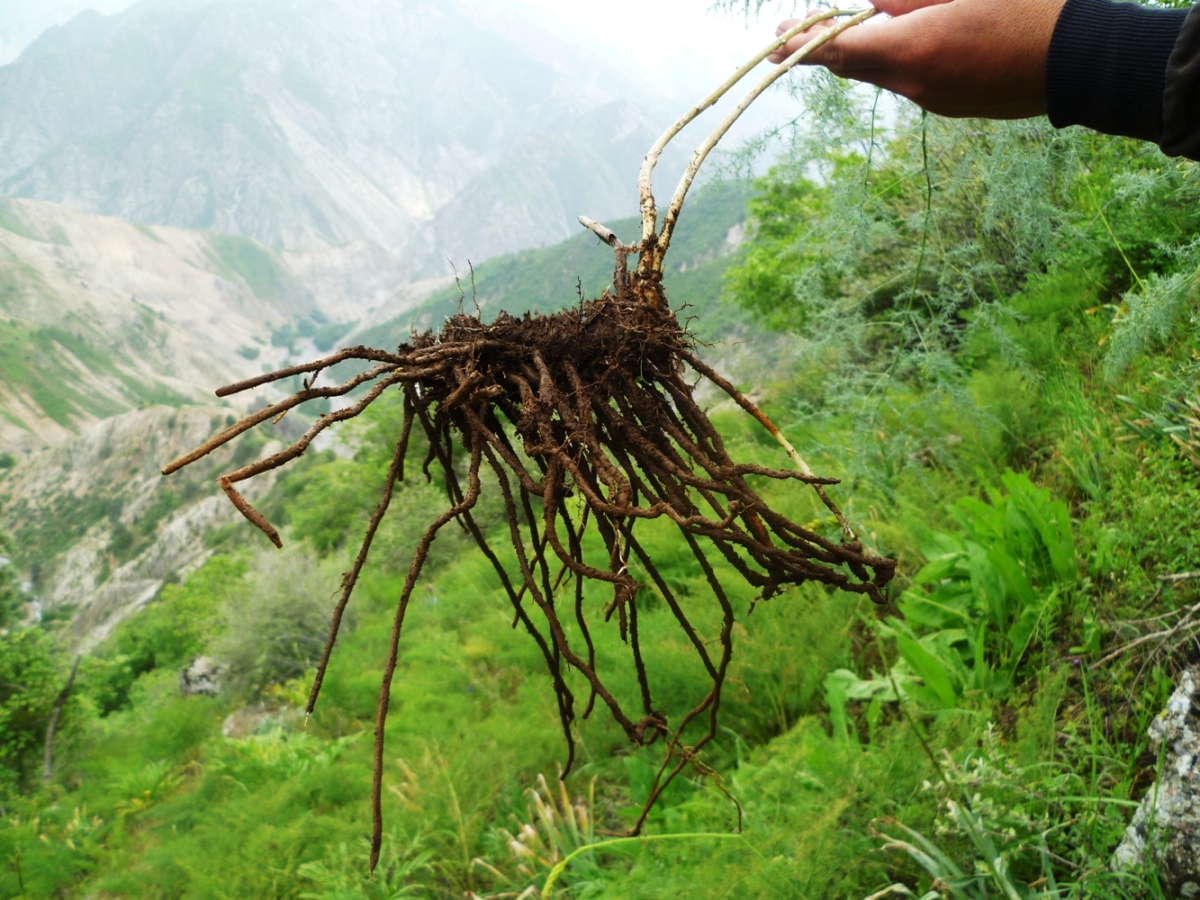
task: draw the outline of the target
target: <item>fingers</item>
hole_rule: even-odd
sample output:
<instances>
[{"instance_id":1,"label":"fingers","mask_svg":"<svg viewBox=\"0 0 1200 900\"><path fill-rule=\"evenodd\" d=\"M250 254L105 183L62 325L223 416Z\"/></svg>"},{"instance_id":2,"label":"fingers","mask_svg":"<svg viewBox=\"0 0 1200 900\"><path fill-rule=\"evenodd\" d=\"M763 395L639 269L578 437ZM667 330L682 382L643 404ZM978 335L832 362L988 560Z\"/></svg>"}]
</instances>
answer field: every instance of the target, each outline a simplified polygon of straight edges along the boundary
<instances>
[{"instance_id":1,"label":"fingers","mask_svg":"<svg viewBox=\"0 0 1200 900\"><path fill-rule=\"evenodd\" d=\"M871 0L872 4L877 10L892 16L901 16L918 9L950 2L953 0Z\"/></svg>"},{"instance_id":2,"label":"fingers","mask_svg":"<svg viewBox=\"0 0 1200 900\"><path fill-rule=\"evenodd\" d=\"M1064 0L871 0L878 9L890 13L848 30L815 51L805 62L824 66L840 77L868 82L911 99L924 108L943 115L1018 118L1042 114L1045 109L1045 69L1047 50ZM781 62L831 26L823 22L789 40L771 60ZM800 20L790 20L781 27L790 27Z\"/></svg>"},{"instance_id":3,"label":"fingers","mask_svg":"<svg viewBox=\"0 0 1200 900\"><path fill-rule=\"evenodd\" d=\"M818 48L805 60L804 64L824 66L839 76L863 80L863 72L876 71L882 66L894 65L904 58L906 49L903 42L912 38L896 32L909 32L909 28L895 29L901 20L881 21L849 29L830 42ZM822 22L795 36L768 59L778 65L834 25L832 21ZM804 20L788 19L777 28L777 36Z\"/></svg>"},{"instance_id":4,"label":"fingers","mask_svg":"<svg viewBox=\"0 0 1200 900\"><path fill-rule=\"evenodd\" d=\"M816 37L830 26L828 22L822 22L792 38L782 47L768 57L768 61L773 64L781 63L797 50ZM805 20L798 18L789 18L780 23L776 30L776 38ZM815 14L810 11L809 16Z\"/></svg>"},{"instance_id":5,"label":"fingers","mask_svg":"<svg viewBox=\"0 0 1200 900\"><path fill-rule=\"evenodd\" d=\"M892 17L902 16L920 9L952 2L954 0L869 0L876 9ZM793 38L783 48L767 57L772 64L780 63L823 31L832 26L832 22L822 22ZM842 50L834 50L831 44L819 49L808 61L814 64L826 65L832 69L843 54L845 38L841 38L838 43L843 45ZM789 18L780 23L775 32L777 37L804 20L797 18ZM806 18L815 15L818 11L810 9L806 11Z\"/></svg>"}]
</instances>

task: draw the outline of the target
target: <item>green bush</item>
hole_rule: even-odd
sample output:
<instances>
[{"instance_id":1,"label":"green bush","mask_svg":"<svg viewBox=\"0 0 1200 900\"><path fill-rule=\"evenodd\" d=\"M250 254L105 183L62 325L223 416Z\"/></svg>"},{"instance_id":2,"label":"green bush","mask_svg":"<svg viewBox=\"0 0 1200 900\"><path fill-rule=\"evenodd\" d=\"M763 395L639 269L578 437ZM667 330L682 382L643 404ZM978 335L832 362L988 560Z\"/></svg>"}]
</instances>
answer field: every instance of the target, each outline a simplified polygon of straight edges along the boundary
<instances>
[{"instance_id":1,"label":"green bush","mask_svg":"<svg viewBox=\"0 0 1200 900\"><path fill-rule=\"evenodd\" d=\"M140 677L157 669L179 670L204 651L221 622L221 611L244 587L245 563L228 556L217 556L179 585L166 585L157 599L130 617L117 628L112 636L85 665L81 688L95 703L102 716L129 706L132 687Z\"/></svg>"},{"instance_id":2,"label":"green bush","mask_svg":"<svg viewBox=\"0 0 1200 900\"><path fill-rule=\"evenodd\" d=\"M1035 488L1027 475L1008 472L1001 481L1008 494L989 488L989 504L974 498L962 498L953 510L962 530L960 534L933 532L926 553L928 563L915 575L913 588L905 592L898 604L901 617L875 626L877 634L894 640L899 659L889 671L865 680L845 668L832 672L825 683L836 734L848 733L847 702L869 700L867 719L872 728L880 720L881 702L913 699L930 709L955 709L973 696L986 705L1004 696L1016 682L1021 665L1030 661L1029 649L1040 633L1048 631L1047 616L1060 592L1070 588L1079 577L1071 521L1066 505L1051 499L1048 490Z\"/></svg>"},{"instance_id":3,"label":"green bush","mask_svg":"<svg viewBox=\"0 0 1200 900\"><path fill-rule=\"evenodd\" d=\"M294 544L282 551L260 557L254 570L247 579L246 589L231 597L224 610L223 635L213 644L213 652L229 665L228 679L232 683L258 694L268 686L299 677L316 664L323 648L330 617L340 585L339 572L328 566L321 567L303 544ZM354 626L352 614L344 626L348 632Z\"/></svg>"},{"instance_id":4,"label":"green bush","mask_svg":"<svg viewBox=\"0 0 1200 900\"><path fill-rule=\"evenodd\" d=\"M43 747L52 706L66 682L67 674L63 653L52 637L37 627L0 631L0 797L30 786L40 771Z\"/></svg>"},{"instance_id":5,"label":"green bush","mask_svg":"<svg viewBox=\"0 0 1200 900\"><path fill-rule=\"evenodd\" d=\"M0 630L11 628L20 621L24 612L24 602L19 590L13 564L10 560L0 566ZM12 551L10 541L0 532L0 556L7 560Z\"/></svg>"}]
</instances>

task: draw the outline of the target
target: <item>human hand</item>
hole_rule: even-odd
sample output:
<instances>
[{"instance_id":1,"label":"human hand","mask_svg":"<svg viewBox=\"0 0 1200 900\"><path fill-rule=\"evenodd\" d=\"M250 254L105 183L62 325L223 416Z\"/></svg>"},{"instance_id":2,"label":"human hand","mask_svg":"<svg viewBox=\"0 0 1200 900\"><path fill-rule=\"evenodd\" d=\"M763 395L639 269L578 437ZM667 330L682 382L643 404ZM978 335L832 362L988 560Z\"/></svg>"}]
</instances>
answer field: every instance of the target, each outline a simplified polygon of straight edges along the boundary
<instances>
[{"instance_id":1,"label":"human hand","mask_svg":"<svg viewBox=\"0 0 1200 900\"><path fill-rule=\"evenodd\" d=\"M847 30L814 52L805 63L823 65L840 77L868 82L906 97L933 113L955 117L1024 118L1046 113L1045 70L1051 37L1065 0L870 0L876 8L892 18L877 18ZM832 24L824 21L791 39L769 59L778 64ZM778 27L777 35L803 20L790 18Z\"/></svg>"}]
</instances>

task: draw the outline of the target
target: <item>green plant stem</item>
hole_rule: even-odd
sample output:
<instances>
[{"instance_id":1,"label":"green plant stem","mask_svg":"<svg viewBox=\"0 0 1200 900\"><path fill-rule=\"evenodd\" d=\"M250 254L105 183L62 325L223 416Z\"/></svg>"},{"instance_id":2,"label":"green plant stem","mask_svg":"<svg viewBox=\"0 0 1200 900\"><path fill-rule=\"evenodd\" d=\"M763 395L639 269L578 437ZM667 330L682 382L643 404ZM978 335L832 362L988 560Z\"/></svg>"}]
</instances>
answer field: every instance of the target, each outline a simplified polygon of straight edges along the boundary
<instances>
[{"instance_id":1,"label":"green plant stem","mask_svg":"<svg viewBox=\"0 0 1200 900\"><path fill-rule=\"evenodd\" d=\"M551 898L555 884L570 863L578 856L585 852L638 843L642 844L674 840L692 840L703 839L726 840L746 840L742 834L694 833L675 834L617 838L586 845L577 849L568 855L551 869L543 886L541 894L543 900Z\"/></svg>"},{"instance_id":2,"label":"green plant stem","mask_svg":"<svg viewBox=\"0 0 1200 900\"><path fill-rule=\"evenodd\" d=\"M921 242L918 257L913 276L913 282L905 309L905 315L910 326L914 328L923 349L928 353L929 349L924 333L913 312L913 301L918 292L928 245L929 230L932 209L933 186L929 166L927 113L923 111L921 134L922 171L925 182L925 206ZM888 395L887 383L899 360L903 347L901 334L901 343L896 347L889 365L883 377L883 393L872 414L871 423L875 422L880 410ZM874 139L874 107L872 113L872 147ZM928 299L925 299L926 307L932 313ZM867 177L869 177L870 156L869 155Z\"/></svg>"},{"instance_id":3,"label":"green plant stem","mask_svg":"<svg viewBox=\"0 0 1200 900\"><path fill-rule=\"evenodd\" d=\"M467 835L467 823L462 812L454 782L450 772L449 762L442 757L440 760L444 776L446 780L457 825L457 837L463 856L464 870L466 874L469 887L474 888L473 875L470 863L470 847Z\"/></svg>"},{"instance_id":4,"label":"green plant stem","mask_svg":"<svg viewBox=\"0 0 1200 900\"><path fill-rule=\"evenodd\" d=\"M1097 739L1097 732L1098 728L1088 679L1087 668L1081 666L1079 670L1084 692L1085 707L1087 712L1089 734L1091 773L1091 789L1096 804L1089 825L1089 838L1094 846L1096 842L1096 817L1099 812L1099 797L1100 789L1097 765L1100 749Z\"/></svg>"},{"instance_id":5,"label":"green plant stem","mask_svg":"<svg viewBox=\"0 0 1200 900\"><path fill-rule=\"evenodd\" d=\"M925 212L922 231L922 236L917 263L915 269L912 290L914 297L919 288L919 284L927 249L932 204L933 186L929 169L928 146L928 133L927 112L922 111L921 145L922 165L926 191L925 204ZM908 307L911 311L911 297Z\"/></svg>"},{"instance_id":6,"label":"green plant stem","mask_svg":"<svg viewBox=\"0 0 1200 900\"><path fill-rule=\"evenodd\" d=\"M952 783L947 777L943 768L921 730L906 708L886 656L880 635L876 629L874 636L878 652L902 715L913 731L927 756L930 760L938 774L939 778L948 789L959 795L960 801L970 810L970 805L966 804L957 785Z\"/></svg>"},{"instance_id":7,"label":"green plant stem","mask_svg":"<svg viewBox=\"0 0 1200 900\"><path fill-rule=\"evenodd\" d=\"M1134 268L1129 258L1116 235L1104 211L1103 207L1098 201L1090 185L1086 185L1089 195L1096 206L1098 216L1108 233L1114 245L1128 269L1135 282L1141 290L1145 291L1145 284Z\"/></svg>"},{"instance_id":8,"label":"green plant stem","mask_svg":"<svg viewBox=\"0 0 1200 900\"><path fill-rule=\"evenodd\" d=\"M877 110L882 93L882 89L877 88L871 110L869 140L865 165L863 184L864 191L868 190L874 154L876 138Z\"/></svg>"}]
</instances>

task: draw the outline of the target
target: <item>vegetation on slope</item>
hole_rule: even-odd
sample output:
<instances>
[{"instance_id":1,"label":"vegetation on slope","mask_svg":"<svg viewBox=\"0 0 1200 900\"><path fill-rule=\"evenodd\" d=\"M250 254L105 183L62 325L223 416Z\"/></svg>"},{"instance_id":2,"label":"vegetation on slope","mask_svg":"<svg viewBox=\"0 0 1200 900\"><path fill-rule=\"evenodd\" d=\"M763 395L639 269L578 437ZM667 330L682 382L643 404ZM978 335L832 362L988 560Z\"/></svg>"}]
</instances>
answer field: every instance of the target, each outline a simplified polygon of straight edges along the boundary
<instances>
[{"instance_id":1,"label":"vegetation on slope","mask_svg":"<svg viewBox=\"0 0 1200 900\"><path fill-rule=\"evenodd\" d=\"M438 538L432 578L405 628L388 747L388 846L377 878L365 875L369 733L398 577L431 510L444 505L439 484L406 483L362 585L356 626L339 643L320 707L306 727L296 718L315 653L293 626L326 608L385 471L398 411L381 411L351 439L354 457L314 454L277 484L274 513L287 521L293 555L282 567L232 533L211 562L121 627L83 672L64 724L62 762L50 787L9 787L0 835L0 895L19 896L461 897L518 895L576 851L556 887L571 897L865 897L897 884L893 896L1163 897L1153 867L1117 874L1106 867L1134 805L1152 786L1160 759L1147 751L1146 726L1163 704L1187 647L1168 638L1131 642L1177 620L1198 601L1196 581L1159 582L1161 575L1195 570L1200 548L1198 249L1192 244L1198 185L1192 169L1129 143L1027 125L906 119L882 146L868 115L834 94L824 134L795 142L793 157L760 182L750 208L751 237L725 281L732 299L793 339L798 359L769 386L767 406L818 471L846 477L838 491L867 543L902 560L894 617L810 585L763 604L740 623L722 736L704 760L723 776L676 786L654 814L650 839L620 843L599 836L626 823L652 776L652 755L631 751L599 715L579 728L587 762L558 790L554 698L535 647L515 633L489 566L459 535ZM695 663L664 608L648 609L640 625L656 682L666 693L695 691ZM644 534L668 583L700 611L710 603L703 578L663 530ZM178 670L201 652L241 661L217 698L179 696ZM771 462L778 451L739 416L712 411L738 455ZM553 276L517 265L546 254L507 262L504 277L525 297ZM735 838L731 794L743 804L744 830ZM502 290L480 268L478 296ZM603 634L599 655L619 653L615 635Z\"/></svg>"},{"instance_id":2,"label":"vegetation on slope","mask_svg":"<svg viewBox=\"0 0 1200 900\"><path fill-rule=\"evenodd\" d=\"M357 335L356 342L382 347L394 343L398 330L435 328L461 307L471 313L477 304L484 318L490 320L502 310L517 317L529 312L552 312L578 303L580 295L590 299L612 284L613 256L590 232L583 231L564 243L499 257L458 275L459 286L431 296L415 312ZM680 226L664 276L665 290L677 305L685 304L703 313L694 319L696 335L704 341L728 340L732 334L751 337L762 333L731 308L723 308L719 302L722 277L732 261L746 213L747 187L739 183L715 183L698 190ZM641 220L632 218L605 223L624 239L634 241L640 234Z\"/></svg>"}]
</instances>

